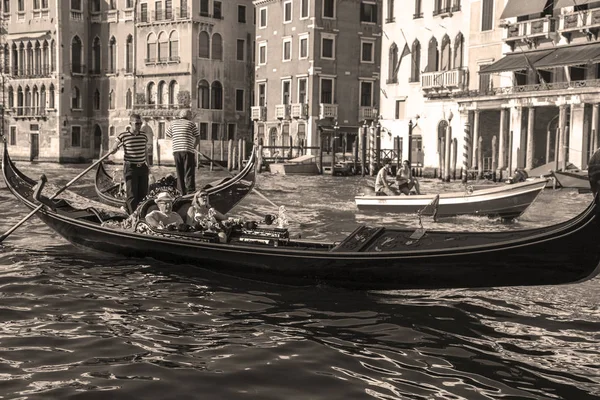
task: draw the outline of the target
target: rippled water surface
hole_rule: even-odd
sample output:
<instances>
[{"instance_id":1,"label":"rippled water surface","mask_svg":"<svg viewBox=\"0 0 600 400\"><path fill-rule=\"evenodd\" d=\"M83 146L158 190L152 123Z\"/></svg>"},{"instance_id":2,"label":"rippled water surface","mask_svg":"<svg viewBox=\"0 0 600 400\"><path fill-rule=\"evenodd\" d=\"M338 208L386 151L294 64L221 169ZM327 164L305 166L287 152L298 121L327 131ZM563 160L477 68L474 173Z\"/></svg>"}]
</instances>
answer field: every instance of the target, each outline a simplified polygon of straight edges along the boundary
<instances>
[{"instance_id":1,"label":"rippled water surface","mask_svg":"<svg viewBox=\"0 0 600 400\"><path fill-rule=\"evenodd\" d=\"M6 239L0 251L0 399L480 399L600 399L600 279L565 286L466 290L375 292L349 291L327 287L297 287L265 284L153 261L116 258L77 249L33 219ZM311 238L341 239L359 224L419 226L416 217L356 214L353 198L368 178L352 177L285 177L262 174L258 180L258 190L277 204L286 204L292 231ZM435 224L426 218L424 225L431 229L464 230L505 230L535 227L564 220L582 211L592 196L566 190L547 190L519 220L510 224L484 218L460 217ZM63 185L86 166L17 163L32 178L44 172L52 182ZM0 182L0 218L3 232L27 214ZM275 211L271 204L252 194L231 213L258 217ZM425 192L463 190L459 183L444 184L431 180L422 183ZM77 194L93 195L92 173L71 188ZM207 182L225 174L201 171L200 181ZM155 175L162 176L172 169L154 168Z\"/></svg>"}]
</instances>

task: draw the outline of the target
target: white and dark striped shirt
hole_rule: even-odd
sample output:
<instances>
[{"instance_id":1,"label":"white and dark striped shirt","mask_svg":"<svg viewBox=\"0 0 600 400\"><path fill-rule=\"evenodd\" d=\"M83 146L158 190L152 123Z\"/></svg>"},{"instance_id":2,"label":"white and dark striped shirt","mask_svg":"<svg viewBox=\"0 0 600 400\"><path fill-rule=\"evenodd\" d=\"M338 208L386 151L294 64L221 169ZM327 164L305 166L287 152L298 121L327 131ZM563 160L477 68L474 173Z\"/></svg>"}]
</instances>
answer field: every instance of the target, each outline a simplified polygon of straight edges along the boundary
<instances>
[{"instance_id":1,"label":"white and dark striped shirt","mask_svg":"<svg viewBox=\"0 0 600 400\"><path fill-rule=\"evenodd\" d=\"M186 119L175 119L166 130L166 136L172 138L172 145L173 153L178 152L194 152L196 139L200 136L197 126L192 122Z\"/></svg>"},{"instance_id":2,"label":"white and dark striped shirt","mask_svg":"<svg viewBox=\"0 0 600 400\"><path fill-rule=\"evenodd\" d=\"M143 133L140 133L136 135L131 132L123 132L118 136L117 140L122 144L124 151L124 161L134 163L141 163L146 162L146 151L148 140L147 136Z\"/></svg>"}]
</instances>

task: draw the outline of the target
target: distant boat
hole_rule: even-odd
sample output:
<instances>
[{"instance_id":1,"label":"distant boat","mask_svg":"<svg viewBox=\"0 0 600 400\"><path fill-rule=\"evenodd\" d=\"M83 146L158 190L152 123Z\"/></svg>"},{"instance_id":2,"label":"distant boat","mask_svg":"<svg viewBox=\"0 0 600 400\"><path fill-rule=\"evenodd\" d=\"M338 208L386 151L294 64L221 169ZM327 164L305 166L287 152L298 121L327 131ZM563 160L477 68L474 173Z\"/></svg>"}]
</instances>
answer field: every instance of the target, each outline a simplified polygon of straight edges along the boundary
<instances>
[{"instance_id":1,"label":"distant boat","mask_svg":"<svg viewBox=\"0 0 600 400\"><path fill-rule=\"evenodd\" d=\"M316 156L312 155L304 155L286 161L281 163L270 163L269 166L270 172L275 174L286 175L300 174L305 175L315 175L319 174L319 169L315 160Z\"/></svg>"},{"instance_id":2,"label":"distant boat","mask_svg":"<svg viewBox=\"0 0 600 400\"><path fill-rule=\"evenodd\" d=\"M573 188L583 190L590 190L590 183L588 178L588 174L587 170L568 170L564 171L553 171L553 175L559 185L564 188Z\"/></svg>"},{"instance_id":3,"label":"distant boat","mask_svg":"<svg viewBox=\"0 0 600 400\"><path fill-rule=\"evenodd\" d=\"M462 215L473 215L495 217L499 217L503 219L511 219L519 217L532 203L546 186L547 178L537 178L520 183L490 187L486 189L475 190L468 192L457 192L426 195L418 195L378 196L372 195L355 197L355 203L360 211L371 211L414 214L419 212L432 203L439 196L438 203L435 207L435 214L438 218Z\"/></svg>"}]
</instances>

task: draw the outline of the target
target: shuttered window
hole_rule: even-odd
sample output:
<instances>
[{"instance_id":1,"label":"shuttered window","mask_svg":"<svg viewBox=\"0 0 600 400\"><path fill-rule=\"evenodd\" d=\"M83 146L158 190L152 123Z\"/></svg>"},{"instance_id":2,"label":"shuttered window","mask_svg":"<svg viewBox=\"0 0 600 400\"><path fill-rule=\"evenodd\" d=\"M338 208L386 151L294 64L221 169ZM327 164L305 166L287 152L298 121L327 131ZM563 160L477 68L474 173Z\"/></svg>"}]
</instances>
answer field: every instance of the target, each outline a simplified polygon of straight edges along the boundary
<instances>
[{"instance_id":1,"label":"shuttered window","mask_svg":"<svg viewBox=\"0 0 600 400\"><path fill-rule=\"evenodd\" d=\"M494 0L482 0L482 14L481 27L481 31L488 31L493 29L493 8Z\"/></svg>"}]
</instances>

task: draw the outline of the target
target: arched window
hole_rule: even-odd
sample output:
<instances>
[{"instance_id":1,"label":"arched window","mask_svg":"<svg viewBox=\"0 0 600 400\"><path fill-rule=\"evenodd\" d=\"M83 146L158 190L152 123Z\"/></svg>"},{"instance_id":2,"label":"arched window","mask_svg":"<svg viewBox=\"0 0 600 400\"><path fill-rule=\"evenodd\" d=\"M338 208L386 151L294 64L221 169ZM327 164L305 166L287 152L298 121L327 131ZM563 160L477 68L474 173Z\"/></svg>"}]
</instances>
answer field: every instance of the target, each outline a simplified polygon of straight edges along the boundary
<instances>
[{"instance_id":1,"label":"arched window","mask_svg":"<svg viewBox=\"0 0 600 400\"><path fill-rule=\"evenodd\" d=\"M133 58L134 50L133 39L132 35L128 35L126 42L126 52L125 57L126 61L125 63L126 73L132 73L133 71Z\"/></svg>"},{"instance_id":2,"label":"arched window","mask_svg":"<svg viewBox=\"0 0 600 400\"><path fill-rule=\"evenodd\" d=\"M32 42L28 42L27 47L25 63L26 63L26 73L27 75L31 75L34 73L33 64L34 59L33 54L33 47L31 43Z\"/></svg>"},{"instance_id":3,"label":"arched window","mask_svg":"<svg viewBox=\"0 0 600 400\"><path fill-rule=\"evenodd\" d=\"M126 95L126 109L132 109L132 93L131 89L128 89Z\"/></svg>"},{"instance_id":4,"label":"arched window","mask_svg":"<svg viewBox=\"0 0 600 400\"><path fill-rule=\"evenodd\" d=\"M92 10L93 12L97 12L101 11L100 2L100 0L93 0L92 3Z\"/></svg>"},{"instance_id":5,"label":"arched window","mask_svg":"<svg viewBox=\"0 0 600 400\"><path fill-rule=\"evenodd\" d=\"M71 46L71 67L72 73L83 73L83 63L82 65L83 57L83 53L82 55L83 48L81 40L77 35L72 39Z\"/></svg>"},{"instance_id":6,"label":"arched window","mask_svg":"<svg viewBox=\"0 0 600 400\"><path fill-rule=\"evenodd\" d=\"M160 81L158 85L157 102L160 105L167 104L168 95L167 90L167 86L165 81Z\"/></svg>"},{"instance_id":7,"label":"arched window","mask_svg":"<svg viewBox=\"0 0 600 400\"><path fill-rule=\"evenodd\" d=\"M36 85L34 85L32 89L32 99L31 110L31 114L35 115L39 115L39 93L38 89Z\"/></svg>"},{"instance_id":8,"label":"arched window","mask_svg":"<svg viewBox=\"0 0 600 400\"><path fill-rule=\"evenodd\" d=\"M415 40L412 45L411 56L411 82L418 82L420 79L420 69L421 47L419 41Z\"/></svg>"},{"instance_id":9,"label":"arched window","mask_svg":"<svg viewBox=\"0 0 600 400\"><path fill-rule=\"evenodd\" d=\"M441 54L440 71L447 71L451 69L451 46L450 39L448 35L444 35L442 41L441 50Z\"/></svg>"},{"instance_id":10,"label":"arched window","mask_svg":"<svg viewBox=\"0 0 600 400\"><path fill-rule=\"evenodd\" d=\"M116 67L117 47L116 40L114 36L112 36L109 42L109 48L108 52L109 62L109 73L116 73Z\"/></svg>"},{"instance_id":11,"label":"arched window","mask_svg":"<svg viewBox=\"0 0 600 400\"><path fill-rule=\"evenodd\" d=\"M23 115L24 109L23 110L24 104L23 90L20 85L17 90L17 115Z\"/></svg>"},{"instance_id":12,"label":"arched window","mask_svg":"<svg viewBox=\"0 0 600 400\"><path fill-rule=\"evenodd\" d=\"M41 73L42 56L41 51L41 45L39 41L36 41L35 45L34 64L34 72L36 75L40 75Z\"/></svg>"},{"instance_id":13,"label":"arched window","mask_svg":"<svg viewBox=\"0 0 600 400\"><path fill-rule=\"evenodd\" d=\"M100 110L101 104L100 92L97 88L94 92L94 110Z\"/></svg>"},{"instance_id":14,"label":"arched window","mask_svg":"<svg viewBox=\"0 0 600 400\"><path fill-rule=\"evenodd\" d=\"M7 98L9 108L14 108L14 91L12 87L13 86L9 86L8 91L8 100Z\"/></svg>"},{"instance_id":15,"label":"arched window","mask_svg":"<svg viewBox=\"0 0 600 400\"><path fill-rule=\"evenodd\" d=\"M49 108L51 109L55 109L55 88L53 84L51 84L49 88L48 105Z\"/></svg>"},{"instance_id":16,"label":"arched window","mask_svg":"<svg viewBox=\"0 0 600 400\"><path fill-rule=\"evenodd\" d=\"M175 81L171 81L169 85L169 97L168 102L169 100L169 105L174 105L178 103L177 99L177 95L179 91L178 88L178 83ZM185 105L188 106L190 105Z\"/></svg>"},{"instance_id":17,"label":"arched window","mask_svg":"<svg viewBox=\"0 0 600 400\"><path fill-rule=\"evenodd\" d=\"M433 72L438 71L438 64L439 58L438 47L438 43L434 36L429 40L428 52L427 56L428 58L427 62L428 62L426 70L428 72Z\"/></svg>"},{"instance_id":18,"label":"arched window","mask_svg":"<svg viewBox=\"0 0 600 400\"><path fill-rule=\"evenodd\" d=\"M12 44L12 73L15 75L19 75L19 67L18 60L19 52L16 44Z\"/></svg>"},{"instance_id":19,"label":"arched window","mask_svg":"<svg viewBox=\"0 0 600 400\"><path fill-rule=\"evenodd\" d=\"M177 31L172 31L169 38L169 60L172 61L179 61L179 36Z\"/></svg>"},{"instance_id":20,"label":"arched window","mask_svg":"<svg viewBox=\"0 0 600 400\"><path fill-rule=\"evenodd\" d=\"M50 54L50 63L51 71L54 72L56 71L56 43L53 39L50 44L49 50Z\"/></svg>"},{"instance_id":21,"label":"arched window","mask_svg":"<svg viewBox=\"0 0 600 400\"><path fill-rule=\"evenodd\" d=\"M211 109L220 110L223 108L223 89L222 84L218 81L214 81L211 86Z\"/></svg>"},{"instance_id":22,"label":"arched window","mask_svg":"<svg viewBox=\"0 0 600 400\"><path fill-rule=\"evenodd\" d=\"M44 75L48 75L50 71L50 59L49 48L47 40L44 40L42 47L42 74Z\"/></svg>"},{"instance_id":23,"label":"arched window","mask_svg":"<svg viewBox=\"0 0 600 400\"><path fill-rule=\"evenodd\" d=\"M31 93L29 86L25 86L25 97L24 106L25 110L24 115L31 115L32 113L31 108L32 104L32 100Z\"/></svg>"},{"instance_id":24,"label":"arched window","mask_svg":"<svg viewBox=\"0 0 600 400\"><path fill-rule=\"evenodd\" d=\"M4 63L3 65L4 69L4 73L8 74L9 73L10 61L10 49L8 44L7 43L4 47Z\"/></svg>"},{"instance_id":25,"label":"arched window","mask_svg":"<svg viewBox=\"0 0 600 400\"><path fill-rule=\"evenodd\" d=\"M199 34L199 49L198 56L201 58L210 58L210 41L208 32L202 30Z\"/></svg>"},{"instance_id":26,"label":"arched window","mask_svg":"<svg viewBox=\"0 0 600 400\"><path fill-rule=\"evenodd\" d=\"M198 108L205 109L209 109L210 107L210 90L208 82L205 80L201 80L198 85Z\"/></svg>"},{"instance_id":27,"label":"arched window","mask_svg":"<svg viewBox=\"0 0 600 400\"><path fill-rule=\"evenodd\" d=\"M270 129L269 134L269 141L268 145L271 146L276 146L277 144L277 138L278 134L277 132L277 128L274 127Z\"/></svg>"},{"instance_id":28,"label":"arched window","mask_svg":"<svg viewBox=\"0 0 600 400\"><path fill-rule=\"evenodd\" d=\"M111 89L110 93L109 91L109 109L115 109L115 97L114 90Z\"/></svg>"},{"instance_id":29,"label":"arched window","mask_svg":"<svg viewBox=\"0 0 600 400\"><path fill-rule=\"evenodd\" d=\"M223 49L222 38L220 34L216 33L212 36L212 59L218 60L222 60L223 58Z\"/></svg>"},{"instance_id":30,"label":"arched window","mask_svg":"<svg viewBox=\"0 0 600 400\"><path fill-rule=\"evenodd\" d=\"M456 37L455 39L454 48L454 62L453 67L456 68L461 68L463 67L464 57L463 48L464 50L464 39L463 34L459 32Z\"/></svg>"},{"instance_id":31,"label":"arched window","mask_svg":"<svg viewBox=\"0 0 600 400\"><path fill-rule=\"evenodd\" d=\"M146 96L147 100L147 104L156 104L156 86L153 82L149 82L147 86L147 91Z\"/></svg>"},{"instance_id":32,"label":"arched window","mask_svg":"<svg viewBox=\"0 0 600 400\"><path fill-rule=\"evenodd\" d=\"M92 46L92 73L95 74L100 74L101 72L101 45L99 37L95 37Z\"/></svg>"},{"instance_id":33,"label":"arched window","mask_svg":"<svg viewBox=\"0 0 600 400\"><path fill-rule=\"evenodd\" d=\"M445 140L447 127L448 127L448 122L445 120L443 120L438 123L438 133L437 138L438 136L437 145L437 152L440 153L444 152L444 148L442 148L442 141Z\"/></svg>"},{"instance_id":34,"label":"arched window","mask_svg":"<svg viewBox=\"0 0 600 400\"><path fill-rule=\"evenodd\" d=\"M395 42L391 44L388 57L389 61L388 72L388 83L397 83L398 81L397 76L399 64L398 63L398 48Z\"/></svg>"},{"instance_id":35,"label":"arched window","mask_svg":"<svg viewBox=\"0 0 600 400\"><path fill-rule=\"evenodd\" d=\"M146 61L153 62L157 61L157 40L156 35L152 32L148 35L147 40L147 46Z\"/></svg>"},{"instance_id":36,"label":"arched window","mask_svg":"<svg viewBox=\"0 0 600 400\"><path fill-rule=\"evenodd\" d=\"M40 113L43 114L45 113L46 107L46 90L45 85L42 85L40 89L40 97L39 101Z\"/></svg>"},{"instance_id":37,"label":"arched window","mask_svg":"<svg viewBox=\"0 0 600 400\"><path fill-rule=\"evenodd\" d=\"M18 60L24 60L25 54L25 47L23 43L20 43L18 51ZM21 63L20 65L17 60L18 70L18 75L22 75L21 76L25 75L25 65Z\"/></svg>"},{"instance_id":38,"label":"arched window","mask_svg":"<svg viewBox=\"0 0 600 400\"><path fill-rule=\"evenodd\" d=\"M75 85L72 90L72 97L71 108L74 109L80 109L81 107L81 97L79 88Z\"/></svg>"},{"instance_id":39,"label":"arched window","mask_svg":"<svg viewBox=\"0 0 600 400\"><path fill-rule=\"evenodd\" d=\"M161 31L158 37L158 59L161 61L166 61L168 60L169 52L168 46L169 46L168 38L166 33Z\"/></svg>"},{"instance_id":40,"label":"arched window","mask_svg":"<svg viewBox=\"0 0 600 400\"><path fill-rule=\"evenodd\" d=\"M115 136L115 128L114 126L110 126L109 129L109 136Z\"/></svg>"}]
</instances>

